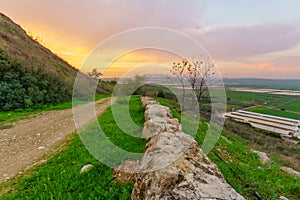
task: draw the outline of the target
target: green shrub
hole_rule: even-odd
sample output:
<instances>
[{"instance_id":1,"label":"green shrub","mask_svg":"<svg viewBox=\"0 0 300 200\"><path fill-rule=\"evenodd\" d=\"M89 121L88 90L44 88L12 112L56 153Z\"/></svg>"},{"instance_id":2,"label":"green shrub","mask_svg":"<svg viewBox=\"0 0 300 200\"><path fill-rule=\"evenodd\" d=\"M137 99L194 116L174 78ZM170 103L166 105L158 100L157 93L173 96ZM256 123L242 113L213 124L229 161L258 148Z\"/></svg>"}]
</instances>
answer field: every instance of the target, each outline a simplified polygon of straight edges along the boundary
<instances>
[{"instance_id":1,"label":"green shrub","mask_svg":"<svg viewBox=\"0 0 300 200\"><path fill-rule=\"evenodd\" d=\"M5 111L14 110L20 108L36 108L42 105L56 104L67 101L71 99L72 90L67 85L63 79L41 67L38 69L32 69L28 67L22 66L20 63L14 62L0 49L0 110Z\"/></svg>"}]
</instances>

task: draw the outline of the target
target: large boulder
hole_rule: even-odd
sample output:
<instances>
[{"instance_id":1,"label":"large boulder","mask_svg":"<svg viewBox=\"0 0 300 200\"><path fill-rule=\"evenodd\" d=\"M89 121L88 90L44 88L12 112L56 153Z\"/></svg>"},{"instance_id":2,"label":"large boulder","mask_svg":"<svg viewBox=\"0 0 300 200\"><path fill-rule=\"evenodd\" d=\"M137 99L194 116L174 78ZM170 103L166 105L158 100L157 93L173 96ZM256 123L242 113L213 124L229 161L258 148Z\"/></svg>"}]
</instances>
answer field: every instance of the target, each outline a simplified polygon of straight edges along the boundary
<instances>
[{"instance_id":1,"label":"large boulder","mask_svg":"<svg viewBox=\"0 0 300 200\"><path fill-rule=\"evenodd\" d=\"M271 164L271 160L267 155L265 152L258 151L253 149L251 149L252 152L256 154L257 154L260 159L260 162L264 164L269 164L269 165Z\"/></svg>"}]
</instances>

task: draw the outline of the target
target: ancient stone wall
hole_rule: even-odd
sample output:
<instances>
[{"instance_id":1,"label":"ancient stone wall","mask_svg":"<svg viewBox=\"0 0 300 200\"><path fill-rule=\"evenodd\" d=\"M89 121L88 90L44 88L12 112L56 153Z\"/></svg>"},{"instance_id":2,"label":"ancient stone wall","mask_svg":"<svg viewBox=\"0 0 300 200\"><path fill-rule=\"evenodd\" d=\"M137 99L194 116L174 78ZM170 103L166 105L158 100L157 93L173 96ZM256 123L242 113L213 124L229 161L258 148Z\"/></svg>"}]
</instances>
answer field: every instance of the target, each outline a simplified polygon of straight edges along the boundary
<instances>
[{"instance_id":1,"label":"ancient stone wall","mask_svg":"<svg viewBox=\"0 0 300 200\"><path fill-rule=\"evenodd\" d=\"M114 170L114 174L117 179L123 181L130 180L134 181L134 188L131 195L131 200L166 199L218 199L239 200L244 198L233 189L225 180L220 170L202 151L198 146L197 142L190 136L182 132L181 126L178 120L173 118L170 109L159 104L151 98L143 97L142 102L146 108L145 115L146 120L142 134L144 138L149 141L145 149L142 159L139 161L128 161Z\"/></svg>"}]
</instances>

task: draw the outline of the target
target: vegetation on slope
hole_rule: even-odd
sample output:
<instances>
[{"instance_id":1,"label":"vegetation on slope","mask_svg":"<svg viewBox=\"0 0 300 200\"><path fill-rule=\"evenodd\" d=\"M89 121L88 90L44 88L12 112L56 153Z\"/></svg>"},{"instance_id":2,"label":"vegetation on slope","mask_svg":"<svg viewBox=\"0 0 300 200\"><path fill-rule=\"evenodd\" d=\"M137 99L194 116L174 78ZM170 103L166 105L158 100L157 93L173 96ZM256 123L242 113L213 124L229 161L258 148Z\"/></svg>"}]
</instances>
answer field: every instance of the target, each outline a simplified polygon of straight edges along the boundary
<instances>
[{"instance_id":1,"label":"vegetation on slope","mask_svg":"<svg viewBox=\"0 0 300 200\"><path fill-rule=\"evenodd\" d=\"M299 150L297 146L293 146L286 142L280 139L275 135L271 134L267 134L263 131L257 130L246 124L241 124L237 122L232 122L229 125L226 121L225 129L222 133L230 142L230 143L222 138L220 138L212 151L207 155L211 160L218 165L228 183L247 199L258 199L259 197L262 199L278 199L281 195L289 198L290 199L300 199L300 183L299 178L292 176L280 171L280 168L286 158L285 164L291 165L299 163L298 162L299 157L297 153ZM272 157L273 166L268 166L260 163L258 156L250 151L250 147L262 150L266 150L268 153L273 152ZM203 118L199 125L197 134L195 138L201 148L208 126ZM179 117L179 109L174 106L174 102L165 99L157 98L160 103L171 108L172 112L175 117Z\"/></svg>"},{"instance_id":2,"label":"vegetation on slope","mask_svg":"<svg viewBox=\"0 0 300 200\"><path fill-rule=\"evenodd\" d=\"M44 107L44 105L51 105L63 102L70 101L72 97L73 86L78 70L74 68L43 46L37 41L28 36L24 30L10 19L4 15L0 13L0 111L6 111L11 110L32 108L34 109ZM111 94L114 85L106 82L101 82L98 87L96 92L103 94ZM81 89L84 91L88 89L90 79L86 75L86 85Z\"/></svg>"},{"instance_id":3,"label":"vegetation on slope","mask_svg":"<svg viewBox=\"0 0 300 200\"><path fill-rule=\"evenodd\" d=\"M13 62L4 52L0 50L0 66L1 64L0 73L0 110L5 111L21 108L25 109L31 107L36 107L42 104L55 104L63 102L70 100L71 95L71 91L61 78L52 73L47 72L40 68L36 70L24 67L19 63Z\"/></svg>"},{"instance_id":4,"label":"vegetation on slope","mask_svg":"<svg viewBox=\"0 0 300 200\"><path fill-rule=\"evenodd\" d=\"M48 49L39 44L37 40L35 40L28 36L24 30L18 25L6 16L0 13L0 47L13 61L17 61L23 66L27 67L35 71L41 68L47 72L51 72L62 79L66 85L70 86L73 82L78 71L60 58L54 54Z\"/></svg>"}]
</instances>

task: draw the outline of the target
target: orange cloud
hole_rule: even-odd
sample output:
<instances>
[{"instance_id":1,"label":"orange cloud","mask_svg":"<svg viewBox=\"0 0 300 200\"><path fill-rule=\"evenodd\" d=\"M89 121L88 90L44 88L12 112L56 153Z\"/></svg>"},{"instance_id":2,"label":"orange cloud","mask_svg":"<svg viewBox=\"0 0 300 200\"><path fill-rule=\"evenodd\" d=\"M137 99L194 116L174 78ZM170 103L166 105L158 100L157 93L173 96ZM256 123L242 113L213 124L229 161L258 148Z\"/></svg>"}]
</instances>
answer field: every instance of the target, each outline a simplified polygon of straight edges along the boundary
<instances>
[{"instance_id":1,"label":"orange cloud","mask_svg":"<svg viewBox=\"0 0 300 200\"><path fill-rule=\"evenodd\" d=\"M103 77L108 78L120 77L133 70L135 71L130 73L147 73L151 74L166 73L166 67L170 67L173 62L181 59L170 53L159 50L153 50L147 49L145 50L133 51L122 56L118 58L111 63L110 64L112 52L106 52L99 55L94 55L89 59L87 61L84 65L82 69L84 71L88 71L92 68L96 68L103 73ZM143 70L137 69L143 67Z\"/></svg>"},{"instance_id":2,"label":"orange cloud","mask_svg":"<svg viewBox=\"0 0 300 200\"><path fill-rule=\"evenodd\" d=\"M271 66L271 64L266 62L264 63L260 63L257 65L261 68L266 68L270 66Z\"/></svg>"}]
</instances>

